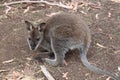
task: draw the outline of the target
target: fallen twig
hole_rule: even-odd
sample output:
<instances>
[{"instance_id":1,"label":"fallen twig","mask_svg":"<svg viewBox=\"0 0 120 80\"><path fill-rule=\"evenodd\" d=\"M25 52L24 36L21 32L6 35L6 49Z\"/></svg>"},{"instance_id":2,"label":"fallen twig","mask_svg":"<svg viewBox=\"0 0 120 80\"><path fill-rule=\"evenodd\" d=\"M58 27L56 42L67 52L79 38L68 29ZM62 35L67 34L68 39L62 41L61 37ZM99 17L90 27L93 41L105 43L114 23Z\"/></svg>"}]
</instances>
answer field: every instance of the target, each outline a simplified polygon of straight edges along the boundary
<instances>
[{"instance_id":1,"label":"fallen twig","mask_svg":"<svg viewBox=\"0 0 120 80\"><path fill-rule=\"evenodd\" d=\"M68 64L64 59L64 63L66 67Z\"/></svg>"},{"instance_id":2,"label":"fallen twig","mask_svg":"<svg viewBox=\"0 0 120 80\"><path fill-rule=\"evenodd\" d=\"M0 70L0 73L9 71L7 70Z\"/></svg>"},{"instance_id":3,"label":"fallen twig","mask_svg":"<svg viewBox=\"0 0 120 80\"><path fill-rule=\"evenodd\" d=\"M115 54L120 53L120 50L118 50L114 52Z\"/></svg>"},{"instance_id":4,"label":"fallen twig","mask_svg":"<svg viewBox=\"0 0 120 80\"><path fill-rule=\"evenodd\" d=\"M107 77L109 78L106 78L106 80L111 80L111 77Z\"/></svg>"},{"instance_id":5,"label":"fallen twig","mask_svg":"<svg viewBox=\"0 0 120 80\"><path fill-rule=\"evenodd\" d=\"M48 80L55 80L50 73L49 73L44 65L39 66L41 67L41 70Z\"/></svg>"},{"instance_id":6,"label":"fallen twig","mask_svg":"<svg viewBox=\"0 0 120 80\"><path fill-rule=\"evenodd\" d=\"M80 6L81 7L85 6L97 9L100 9L101 7L101 3L99 2L96 4L88 1L80 0L75 1L77 0L72 0L71 5L71 6L75 6L73 8L73 10L76 10L78 7L79 4Z\"/></svg>"},{"instance_id":7,"label":"fallen twig","mask_svg":"<svg viewBox=\"0 0 120 80\"><path fill-rule=\"evenodd\" d=\"M6 6L7 8L5 11L6 14L8 14L8 13L12 8L10 6Z\"/></svg>"},{"instance_id":8,"label":"fallen twig","mask_svg":"<svg viewBox=\"0 0 120 80\"><path fill-rule=\"evenodd\" d=\"M52 6L56 6L68 9L73 9L73 7L65 5L61 3L62 4L49 2L47 1L41 0L39 1L16 1L8 3L0 4L0 7L8 6L13 5L24 3L44 3Z\"/></svg>"},{"instance_id":9,"label":"fallen twig","mask_svg":"<svg viewBox=\"0 0 120 80\"><path fill-rule=\"evenodd\" d=\"M11 60L4 61L1 63L5 64L13 62L15 59L11 59Z\"/></svg>"},{"instance_id":10,"label":"fallen twig","mask_svg":"<svg viewBox=\"0 0 120 80\"><path fill-rule=\"evenodd\" d=\"M96 43L96 45L102 48L108 48L98 43Z\"/></svg>"}]
</instances>

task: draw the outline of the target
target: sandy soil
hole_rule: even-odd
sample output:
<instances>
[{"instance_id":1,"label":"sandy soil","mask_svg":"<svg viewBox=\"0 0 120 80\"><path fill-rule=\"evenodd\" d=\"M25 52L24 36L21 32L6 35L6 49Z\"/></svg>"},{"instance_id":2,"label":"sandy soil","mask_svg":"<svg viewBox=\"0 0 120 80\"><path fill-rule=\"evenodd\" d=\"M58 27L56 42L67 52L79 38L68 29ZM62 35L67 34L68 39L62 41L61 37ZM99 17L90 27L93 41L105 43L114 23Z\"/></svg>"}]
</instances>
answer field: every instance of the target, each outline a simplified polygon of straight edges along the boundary
<instances>
[{"instance_id":1,"label":"sandy soil","mask_svg":"<svg viewBox=\"0 0 120 80\"><path fill-rule=\"evenodd\" d=\"M41 63L39 61L39 63L30 59L36 56L40 53L38 49L36 52L30 51L26 40L27 34L27 30L25 29L25 25L24 20L37 21L38 21L44 18L48 17L47 14L60 11L71 12L70 10L62 9L64 8L46 6L39 4L33 4L29 5L30 9L25 13L23 12L27 9L26 4L19 4L12 6L12 9L6 15L5 12L6 8L4 7L0 7L0 80L9 80L11 77L15 78L11 80L17 80L16 75L19 76L25 76L25 75L29 76L33 76L34 78L38 78L42 80L46 80L46 79L42 73L41 74L40 67ZM77 12L74 12L81 15L85 21L90 27L92 36L92 41L88 54L88 60L94 65L107 70L116 74L120 75L120 71L118 71L118 67L120 67L120 3L104 0L105 1L99 0L90 0L88 1L97 4L98 2L101 4L100 9L98 9L94 7L89 6L83 7L79 7ZM68 80L106 80L108 77L104 75L98 74L88 70L87 68L83 66L79 57L78 51L74 50L68 53L72 53L66 56L66 60L68 64L67 66L61 67L53 67L50 65L44 63L48 70L53 76L56 80L66 80L66 79L62 77L64 73L68 72ZM1 5L6 0L0 1ZM84 14L80 11L83 11L87 14ZM5 78L9 78L9 79L5 79ZM32 80L36 80L38 79L34 79Z\"/></svg>"}]
</instances>

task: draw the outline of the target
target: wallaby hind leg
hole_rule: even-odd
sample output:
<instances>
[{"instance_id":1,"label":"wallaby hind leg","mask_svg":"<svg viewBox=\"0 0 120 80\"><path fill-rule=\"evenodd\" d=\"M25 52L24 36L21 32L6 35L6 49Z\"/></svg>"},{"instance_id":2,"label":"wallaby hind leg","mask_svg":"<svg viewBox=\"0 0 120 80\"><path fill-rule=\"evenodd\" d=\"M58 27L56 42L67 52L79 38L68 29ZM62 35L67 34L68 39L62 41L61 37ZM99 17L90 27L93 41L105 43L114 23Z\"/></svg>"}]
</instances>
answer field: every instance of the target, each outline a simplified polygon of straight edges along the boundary
<instances>
[{"instance_id":1,"label":"wallaby hind leg","mask_svg":"<svg viewBox=\"0 0 120 80\"><path fill-rule=\"evenodd\" d=\"M51 59L45 58L45 62L50 64L54 66L58 66L58 65L62 66L64 63L65 52L64 45L61 45L61 42L59 45L59 41L55 40L53 40L55 41L51 40L51 47L53 54L54 52L55 58L56 59Z\"/></svg>"}]
</instances>

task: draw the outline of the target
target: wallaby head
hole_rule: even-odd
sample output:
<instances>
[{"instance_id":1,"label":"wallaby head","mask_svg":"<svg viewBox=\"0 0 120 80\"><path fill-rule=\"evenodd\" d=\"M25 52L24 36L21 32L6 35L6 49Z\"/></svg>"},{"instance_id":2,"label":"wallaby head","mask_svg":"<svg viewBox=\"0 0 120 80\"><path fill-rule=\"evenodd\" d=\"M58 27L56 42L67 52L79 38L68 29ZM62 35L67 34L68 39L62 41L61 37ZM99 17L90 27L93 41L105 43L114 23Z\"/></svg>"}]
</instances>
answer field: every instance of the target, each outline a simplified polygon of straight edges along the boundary
<instances>
[{"instance_id":1,"label":"wallaby head","mask_svg":"<svg viewBox=\"0 0 120 80\"><path fill-rule=\"evenodd\" d=\"M45 23L41 23L37 25L34 24L28 21L25 21L26 27L26 28L28 31L28 36L27 40L30 50L36 50L41 42L42 42L43 38L43 35L45 27Z\"/></svg>"}]
</instances>

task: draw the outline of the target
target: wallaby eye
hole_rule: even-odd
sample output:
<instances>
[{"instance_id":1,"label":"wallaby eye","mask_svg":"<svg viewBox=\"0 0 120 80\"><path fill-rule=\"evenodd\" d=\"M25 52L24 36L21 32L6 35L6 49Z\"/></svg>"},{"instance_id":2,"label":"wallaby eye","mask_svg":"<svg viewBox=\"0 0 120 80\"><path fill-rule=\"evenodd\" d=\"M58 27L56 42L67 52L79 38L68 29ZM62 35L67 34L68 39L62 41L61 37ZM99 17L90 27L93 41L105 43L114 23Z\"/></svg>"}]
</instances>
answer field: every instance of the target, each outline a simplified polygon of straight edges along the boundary
<instances>
[{"instance_id":1,"label":"wallaby eye","mask_svg":"<svg viewBox=\"0 0 120 80\"><path fill-rule=\"evenodd\" d=\"M41 29L38 31L42 32L44 30Z\"/></svg>"},{"instance_id":2,"label":"wallaby eye","mask_svg":"<svg viewBox=\"0 0 120 80\"><path fill-rule=\"evenodd\" d=\"M41 39L39 38L35 39L38 41Z\"/></svg>"},{"instance_id":3,"label":"wallaby eye","mask_svg":"<svg viewBox=\"0 0 120 80\"><path fill-rule=\"evenodd\" d=\"M27 38L30 40L31 40L31 38Z\"/></svg>"}]
</instances>

